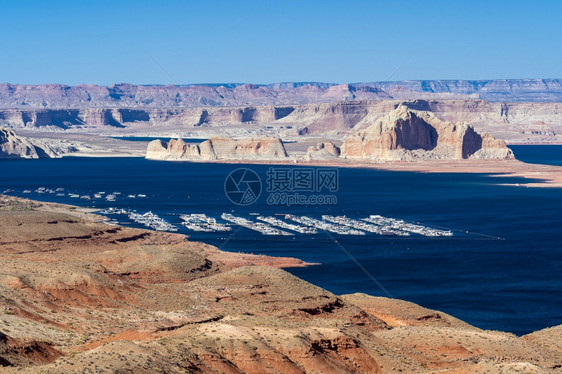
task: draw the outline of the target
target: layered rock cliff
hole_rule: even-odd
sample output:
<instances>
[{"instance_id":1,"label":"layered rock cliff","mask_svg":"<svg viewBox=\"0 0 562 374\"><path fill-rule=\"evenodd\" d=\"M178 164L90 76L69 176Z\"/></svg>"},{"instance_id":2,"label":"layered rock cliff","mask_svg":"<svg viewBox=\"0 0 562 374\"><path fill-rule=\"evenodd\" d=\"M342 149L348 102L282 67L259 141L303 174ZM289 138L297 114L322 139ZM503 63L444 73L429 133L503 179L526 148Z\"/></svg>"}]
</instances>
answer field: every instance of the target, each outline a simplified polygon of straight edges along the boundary
<instances>
[{"instance_id":1,"label":"layered rock cliff","mask_svg":"<svg viewBox=\"0 0 562 374\"><path fill-rule=\"evenodd\" d=\"M39 141L30 139L16 135L15 131L8 129L0 128L0 159L13 158L38 159L39 158L53 158L58 156L57 152L45 144Z\"/></svg>"},{"instance_id":2,"label":"layered rock cliff","mask_svg":"<svg viewBox=\"0 0 562 374\"><path fill-rule=\"evenodd\" d=\"M73 109L0 109L0 124L17 129L61 131L59 130L116 131L120 129L157 129L176 131L206 131L218 126L235 126L249 132L262 130L272 126L295 135L329 135L340 139L358 129L366 127L402 103L413 109L433 112L439 119L455 122L469 122L479 131L486 132L510 142L562 142L562 103L495 103L482 100L415 100L408 101L387 100L367 101L345 101L299 105L270 105L231 107L164 108L95 108Z\"/></svg>"},{"instance_id":3,"label":"layered rock cliff","mask_svg":"<svg viewBox=\"0 0 562 374\"><path fill-rule=\"evenodd\" d=\"M167 143L160 140L155 140L149 143L147 150L146 158L150 159L169 160L191 160L195 161L232 160L270 160L283 159L288 157L287 153L281 140L277 138L243 139L237 140L230 138L212 138L197 144L190 144L185 142L181 139L173 140Z\"/></svg>"},{"instance_id":4,"label":"layered rock cliff","mask_svg":"<svg viewBox=\"0 0 562 374\"><path fill-rule=\"evenodd\" d=\"M69 109L94 108L176 108L214 106L296 105L300 104L355 100L422 99L455 99L479 98L490 101L547 102L562 101L562 79L513 79L511 80L436 80L337 84L331 83L285 83L264 85L250 84L227 84L174 86L119 84L108 86L85 85L71 86L56 84L32 85L0 84L0 108Z\"/></svg>"},{"instance_id":5,"label":"layered rock cliff","mask_svg":"<svg viewBox=\"0 0 562 374\"><path fill-rule=\"evenodd\" d=\"M439 159L456 160L472 158L479 158L506 159L513 158L513 154L503 141L498 140L487 134L481 136L468 124L455 124L443 121L430 112L413 110L404 105L399 105L396 109L376 121L368 127L346 138L342 148L342 156L351 159L364 159L382 161L426 159Z\"/></svg>"},{"instance_id":6,"label":"layered rock cliff","mask_svg":"<svg viewBox=\"0 0 562 374\"><path fill-rule=\"evenodd\" d=\"M4 124L14 128L39 129L43 128L60 130L86 128L111 127L122 128L139 124L159 125L164 124L168 127L178 126L183 127L187 126L194 127L225 123L229 124L260 123L269 123L280 119L290 114L295 108L290 106L251 106L247 107L217 108L209 107L187 108L144 108L140 109L124 108L96 108L74 109L10 109L0 110L0 124Z\"/></svg>"},{"instance_id":7,"label":"layered rock cliff","mask_svg":"<svg viewBox=\"0 0 562 374\"><path fill-rule=\"evenodd\" d=\"M493 103L481 100L424 100L396 101L388 100L386 101L352 102L343 102L324 104L315 104L296 106L294 111L289 115L276 121L275 123L289 125L299 129L303 134L318 135L329 133L333 136L343 136L348 135L357 130L365 128L394 109L401 103L412 109L433 112L439 119L454 122L469 122L479 131L489 133L499 138L513 142L553 142L562 141L558 134L562 134L562 103Z\"/></svg>"}]
</instances>

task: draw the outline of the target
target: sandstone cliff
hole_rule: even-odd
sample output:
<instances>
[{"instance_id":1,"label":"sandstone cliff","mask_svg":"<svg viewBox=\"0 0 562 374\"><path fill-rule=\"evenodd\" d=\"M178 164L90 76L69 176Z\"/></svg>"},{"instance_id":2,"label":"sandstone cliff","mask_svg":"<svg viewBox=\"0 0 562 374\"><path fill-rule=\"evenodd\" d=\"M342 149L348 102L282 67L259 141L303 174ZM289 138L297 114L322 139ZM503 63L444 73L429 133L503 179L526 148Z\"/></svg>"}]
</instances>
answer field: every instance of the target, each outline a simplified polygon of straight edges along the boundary
<instances>
[{"instance_id":1,"label":"sandstone cliff","mask_svg":"<svg viewBox=\"0 0 562 374\"><path fill-rule=\"evenodd\" d=\"M57 152L48 146L37 140L33 140L18 136L13 130L2 128L0 128L0 159L5 158L24 158L28 159L49 158L53 158L58 156Z\"/></svg>"},{"instance_id":2,"label":"sandstone cliff","mask_svg":"<svg viewBox=\"0 0 562 374\"><path fill-rule=\"evenodd\" d=\"M431 111L441 120L455 122L467 122L473 125L478 132L486 132L504 140L514 142L557 142L562 141L562 103L493 103L481 100L417 100L407 101L386 100L382 101L354 102L341 102L295 106L293 112L275 122L300 129L302 134L317 135L329 134L334 137L341 137L367 127L394 109L397 105L402 104L414 110Z\"/></svg>"},{"instance_id":3,"label":"sandstone cliff","mask_svg":"<svg viewBox=\"0 0 562 374\"><path fill-rule=\"evenodd\" d=\"M430 112L413 110L404 105L399 105L396 109L376 121L368 127L346 138L342 148L342 156L351 159L365 159L383 161L426 159L441 159L456 160L472 158L482 158L505 159L513 158L513 154L503 141L498 140L487 134L480 136L469 124L458 124L442 121Z\"/></svg>"},{"instance_id":4,"label":"sandstone cliff","mask_svg":"<svg viewBox=\"0 0 562 374\"><path fill-rule=\"evenodd\" d=\"M321 142L314 146L311 146L307 149L306 158L307 161L320 160L331 160L339 157L341 152L340 148L330 141Z\"/></svg>"},{"instance_id":5,"label":"sandstone cliff","mask_svg":"<svg viewBox=\"0 0 562 374\"><path fill-rule=\"evenodd\" d=\"M149 143L147 150L146 158L150 159L171 160L191 160L195 161L230 160L270 160L283 159L288 157L287 153L280 139L276 138L244 139L237 140L230 138L212 138L197 144L190 144L185 142L181 139L173 140L167 143L160 140L155 140Z\"/></svg>"}]
</instances>

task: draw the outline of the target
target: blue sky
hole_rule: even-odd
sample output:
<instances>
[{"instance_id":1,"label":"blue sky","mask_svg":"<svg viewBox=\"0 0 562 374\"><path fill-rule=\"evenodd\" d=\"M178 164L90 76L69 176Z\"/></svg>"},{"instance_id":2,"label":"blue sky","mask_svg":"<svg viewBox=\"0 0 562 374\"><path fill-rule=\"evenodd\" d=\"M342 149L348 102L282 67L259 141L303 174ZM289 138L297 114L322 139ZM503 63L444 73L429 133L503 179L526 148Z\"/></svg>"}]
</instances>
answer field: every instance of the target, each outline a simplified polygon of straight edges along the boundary
<instances>
[{"instance_id":1,"label":"blue sky","mask_svg":"<svg viewBox=\"0 0 562 374\"><path fill-rule=\"evenodd\" d=\"M390 1L289 1L262 0L258 1L146 1L142 0L98 1L0 1L0 51L0 82L21 83L109 84L124 82L143 84L208 83L239 82L264 83L292 81L354 82L387 80L400 65L407 61L391 80L425 79L561 78L562 61L562 1ZM153 59L171 74L171 78Z\"/></svg>"}]
</instances>

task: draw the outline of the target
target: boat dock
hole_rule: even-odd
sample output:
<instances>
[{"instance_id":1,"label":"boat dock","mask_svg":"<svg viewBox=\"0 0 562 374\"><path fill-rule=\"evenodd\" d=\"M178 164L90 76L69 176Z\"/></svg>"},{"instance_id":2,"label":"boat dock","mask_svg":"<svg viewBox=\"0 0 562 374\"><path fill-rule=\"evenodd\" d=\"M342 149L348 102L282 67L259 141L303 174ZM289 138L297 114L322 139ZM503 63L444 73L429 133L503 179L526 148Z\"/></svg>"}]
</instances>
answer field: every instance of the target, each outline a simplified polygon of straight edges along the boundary
<instances>
[{"instance_id":1,"label":"boat dock","mask_svg":"<svg viewBox=\"0 0 562 374\"><path fill-rule=\"evenodd\" d=\"M128 218L137 223L142 224L152 229L159 231L178 231L177 227L169 223L155 214L149 211L143 214L133 212L129 213Z\"/></svg>"},{"instance_id":2,"label":"boat dock","mask_svg":"<svg viewBox=\"0 0 562 374\"><path fill-rule=\"evenodd\" d=\"M221 232L230 231L233 229L231 227L221 223L217 223L216 219L208 216L204 214L184 214L180 216L183 226L193 231L206 232Z\"/></svg>"},{"instance_id":3,"label":"boat dock","mask_svg":"<svg viewBox=\"0 0 562 374\"><path fill-rule=\"evenodd\" d=\"M447 230L437 229L426 226L406 222L406 221L379 215L370 215L370 218L364 218L363 221L369 222L378 225L388 227L392 229L404 232L413 233L424 236L431 237L448 237L453 236L452 230Z\"/></svg>"},{"instance_id":4,"label":"boat dock","mask_svg":"<svg viewBox=\"0 0 562 374\"><path fill-rule=\"evenodd\" d=\"M341 225L368 232L373 233L380 235L393 236L409 236L410 234L404 231L396 230L390 227L382 225L377 225L358 220L352 219L345 216L339 216L323 215L322 218L323 220Z\"/></svg>"},{"instance_id":5,"label":"boat dock","mask_svg":"<svg viewBox=\"0 0 562 374\"><path fill-rule=\"evenodd\" d=\"M257 219L258 220L265 222L271 225L303 234L317 234L318 232L316 228L308 226L303 226L292 224L270 216L267 217L263 216L258 216Z\"/></svg>"},{"instance_id":6,"label":"boat dock","mask_svg":"<svg viewBox=\"0 0 562 374\"><path fill-rule=\"evenodd\" d=\"M293 215L289 214L285 216L285 219L294 221L303 225L334 233L341 235L365 235L365 232L346 226L336 224L328 222L305 216L298 217Z\"/></svg>"},{"instance_id":7,"label":"boat dock","mask_svg":"<svg viewBox=\"0 0 562 374\"><path fill-rule=\"evenodd\" d=\"M235 216L226 212L221 215L221 219L246 228L259 232L264 235L280 235L289 236L294 234L273 227L265 223L259 222L254 222L244 218Z\"/></svg>"}]
</instances>

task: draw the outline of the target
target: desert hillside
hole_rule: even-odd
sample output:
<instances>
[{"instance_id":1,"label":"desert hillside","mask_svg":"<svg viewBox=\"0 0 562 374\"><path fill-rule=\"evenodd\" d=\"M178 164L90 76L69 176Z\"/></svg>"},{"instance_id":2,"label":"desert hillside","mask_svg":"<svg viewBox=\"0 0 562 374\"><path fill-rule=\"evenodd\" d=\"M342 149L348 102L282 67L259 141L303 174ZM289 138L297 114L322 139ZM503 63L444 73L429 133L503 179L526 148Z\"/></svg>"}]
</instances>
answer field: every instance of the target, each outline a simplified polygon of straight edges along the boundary
<instances>
[{"instance_id":1,"label":"desert hillside","mask_svg":"<svg viewBox=\"0 0 562 374\"><path fill-rule=\"evenodd\" d=\"M101 217L85 213L74 207L41 203L10 197L0 196L0 372L13 373L155 373L306 373L539 373L562 372L562 352L559 345L559 328L547 329L522 338L506 333L481 330L445 314L402 301L359 294L338 296L291 275L278 267L307 265L296 259L225 253L205 244L188 241L184 236L106 225Z\"/></svg>"}]
</instances>

